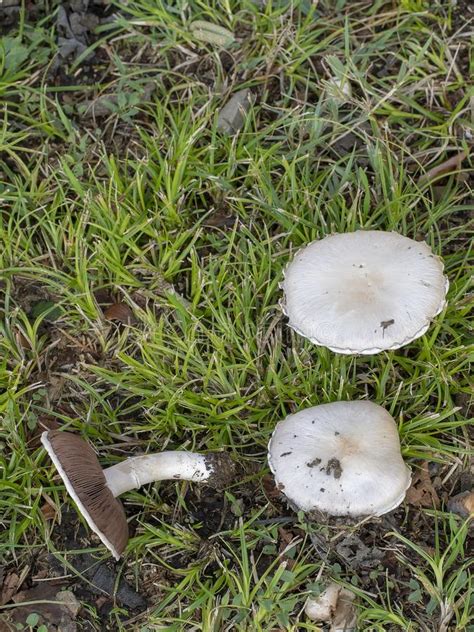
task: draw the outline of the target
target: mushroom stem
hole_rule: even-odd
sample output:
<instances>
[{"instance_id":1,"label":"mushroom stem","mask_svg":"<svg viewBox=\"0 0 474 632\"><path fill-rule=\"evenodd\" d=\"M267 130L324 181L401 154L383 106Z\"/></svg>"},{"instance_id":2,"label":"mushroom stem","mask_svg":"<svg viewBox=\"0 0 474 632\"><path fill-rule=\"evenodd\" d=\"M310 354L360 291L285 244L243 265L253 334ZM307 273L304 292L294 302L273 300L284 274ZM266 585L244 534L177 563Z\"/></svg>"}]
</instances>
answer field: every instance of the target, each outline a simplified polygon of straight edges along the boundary
<instances>
[{"instance_id":1,"label":"mushroom stem","mask_svg":"<svg viewBox=\"0 0 474 632\"><path fill-rule=\"evenodd\" d=\"M159 453L129 458L122 462L108 468L103 471L109 488L115 497L133 489L137 489L146 484L151 482L171 479L204 482L210 479L214 471L214 465L215 455L204 455L192 452L178 451L167 451Z\"/></svg>"}]
</instances>

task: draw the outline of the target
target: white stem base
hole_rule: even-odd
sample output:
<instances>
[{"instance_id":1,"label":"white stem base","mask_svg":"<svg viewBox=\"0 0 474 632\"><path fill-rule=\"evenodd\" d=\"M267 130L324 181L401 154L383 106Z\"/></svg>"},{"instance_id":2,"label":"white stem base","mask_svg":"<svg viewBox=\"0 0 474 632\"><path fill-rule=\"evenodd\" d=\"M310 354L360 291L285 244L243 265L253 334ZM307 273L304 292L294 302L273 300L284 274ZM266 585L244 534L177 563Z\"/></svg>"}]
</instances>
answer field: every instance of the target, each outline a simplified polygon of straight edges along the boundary
<instances>
[{"instance_id":1,"label":"white stem base","mask_svg":"<svg viewBox=\"0 0 474 632\"><path fill-rule=\"evenodd\" d=\"M133 489L138 489L143 485L151 482L163 480L186 480L200 482L208 480L213 471L207 464L206 456L196 453L181 451L167 451L159 453L129 458L124 461L104 470L107 484L115 497Z\"/></svg>"}]
</instances>

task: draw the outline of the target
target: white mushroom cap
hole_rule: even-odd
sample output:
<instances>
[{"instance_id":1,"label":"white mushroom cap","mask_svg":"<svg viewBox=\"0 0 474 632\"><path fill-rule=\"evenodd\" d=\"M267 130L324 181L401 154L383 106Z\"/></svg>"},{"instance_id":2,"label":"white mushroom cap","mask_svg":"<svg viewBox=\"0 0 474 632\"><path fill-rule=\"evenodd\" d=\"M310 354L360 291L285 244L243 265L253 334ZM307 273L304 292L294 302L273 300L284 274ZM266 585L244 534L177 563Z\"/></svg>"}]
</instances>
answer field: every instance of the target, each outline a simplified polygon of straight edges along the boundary
<instances>
[{"instance_id":1,"label":"white mushroom cap","mask_svg":"<svg viewBox=\"0 0 474 632\"><path fill-rule=\"evenodd\" d=\"M325 346L336 352L370 354L401 347L424 334L432 319L444 308L448 282L443 273L443 264L425 242L418 242L393 232L359 230L351 233L336 234L314 242L299 251L287 268L282 286L285 296L283 308L292 328L315 344Z\"/></svg>"},{"instance_id":2,"label":"white mushroom cap","mask_svg":"<svg viewBox=\"0 0 474 632\"><path fill-rule=\"evenodd\" d=\"M383 514L392 510L401 503L410 484L410 472L401 455L399 439L395 421L385 409L366 400L330 403L301 410L278 423L269 444L268 460L277 485L292 504L304 511L321 511L334 516L343 515L358 517Z\"/></svg>"}]
</instances>

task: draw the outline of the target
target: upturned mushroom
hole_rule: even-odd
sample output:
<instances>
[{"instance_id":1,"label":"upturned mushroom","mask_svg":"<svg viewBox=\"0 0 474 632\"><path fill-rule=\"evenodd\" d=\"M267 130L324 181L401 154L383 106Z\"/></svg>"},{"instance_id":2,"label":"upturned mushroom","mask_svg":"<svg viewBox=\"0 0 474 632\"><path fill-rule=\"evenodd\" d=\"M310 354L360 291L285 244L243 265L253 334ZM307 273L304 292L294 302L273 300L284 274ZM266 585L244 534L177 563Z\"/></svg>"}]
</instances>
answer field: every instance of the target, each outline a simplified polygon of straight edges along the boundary
<instances>
[{"instance_id":1,"label":"upturned mushroom","mask_svg":"<svg viewBox=\"0 0 474 632\"><path fill-rule=\"evenodd\" d=\"M151 482L165 480L184 480L204 483L219 488L229 483L235 476L234 464L226 453L203 454L181 451L168 451L129 458L103 470L92 447L78 435L58 430L43 432L41 440L63 481L67 490L91 529L118 560L128 542L128 526L122 503L118 500L117 496Z\"/></svg>"},{"instance_id":2,"label":"upturned mushroom","mask_svg":"<svg viewBox=\"0 0 474 632\"><path fill-rule=\"evenodd\" d=\"M277 486L296 509L306 512L318 512L330 516L348 516L356 518L382 515L396 508L403 500L411 479L410 471L403 460L395 421L383 407L367 401L340 401L304 409L279 422L274 431L268 447L268 461Z\"/></svg>"},{"instance_id":3,"label":"upturned mushroom","mask_svg":"<svg viewBox=\"0 0 474 632\"><path fill-rule=\"evenodd\" d=\"M298 333L315 343L342 354L372 354L402 347L425 333L434 317L442 311L449 283L443 272L443 264L426 243L413 240L397 233L371 230L359 230L354 232L335 234L316 241L299 250L287 268L282 286L284 293L282 307L289 320L289 325Z\"/></svg>"}]
</instances>

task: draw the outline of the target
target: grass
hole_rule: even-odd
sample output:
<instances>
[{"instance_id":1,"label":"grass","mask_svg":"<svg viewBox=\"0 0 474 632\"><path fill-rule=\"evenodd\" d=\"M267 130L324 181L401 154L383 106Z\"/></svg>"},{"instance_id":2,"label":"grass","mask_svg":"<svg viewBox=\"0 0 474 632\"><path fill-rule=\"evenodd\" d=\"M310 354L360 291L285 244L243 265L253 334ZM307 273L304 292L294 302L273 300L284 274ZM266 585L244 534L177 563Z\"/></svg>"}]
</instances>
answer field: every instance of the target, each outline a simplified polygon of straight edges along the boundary
<instances>
[{"instance_id":1,"label":"grass","mask_svg":"<svg viewBox=\"0 0 474 632\"><path fill-rule=\"evenodd\" d=\"M98 55L91 70L81 56L52 80L57 3L45 3L34 21L25 13L0 44L0 210L0 260L3 300L0 346L0 556L7 569L35 568L46 548L68 560L73 578L75 552L58 548L61 514L70 503L46 455L34 439L47 417L91 440L104 464L112 464L132 452L168 449L229 450L246 467L247 475L218 499L225 522L203 537L205 493L183 484L159 484L123 496L133 535L118 571L151 596L149 613L135 616L115 602L105 622L94 603L83 602L84 629L249 630L319 630L302 614L306 595L318 592L331 577L357 591L361 630L469 630L472 587L467 547L468 526L444 506L469 464L469 364L473 350L468 329L472 198L467 159L456 174L420 185L420 175L456 151L467 149L472 132L472 43L451 2L264 2L179 2L169 6L158 0L130 0L114 24L101 26L92 47ZM397 514L396 530L379 523L373 545L396 556L391 572L380 563L369 571L318 555L310 537L324 527L308 523L265 492L266 445L276 422L290 412L323 402L370 397L397 419L404 456L416 471L423 459L435 465L442 502L438 508L404 506ZM332 232L360 229L394 230L427 242L443 257L450 282L447 307L424 336L401 350L368 357L345 357L314 346L290 332L279 308L281 273L296 248ZM245 86L256 98L242 130L232 137L217 131L218 110L233 92ZM194 40L188 25L197 18L222 25L238 38L227 52ZM104 319L103 293L129 306L133 324L116 324ZM108 115L91 117L91 100L108 97ZM352 94L343 96L331 77L351 82ZM44 518L44 502L56 509L53 519ZM104 549L91 539L89 549L106 558ZM143 88L151 83L153 94L144 100Z\"/></svg>"}]
</instances>

